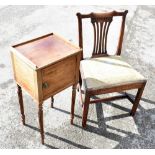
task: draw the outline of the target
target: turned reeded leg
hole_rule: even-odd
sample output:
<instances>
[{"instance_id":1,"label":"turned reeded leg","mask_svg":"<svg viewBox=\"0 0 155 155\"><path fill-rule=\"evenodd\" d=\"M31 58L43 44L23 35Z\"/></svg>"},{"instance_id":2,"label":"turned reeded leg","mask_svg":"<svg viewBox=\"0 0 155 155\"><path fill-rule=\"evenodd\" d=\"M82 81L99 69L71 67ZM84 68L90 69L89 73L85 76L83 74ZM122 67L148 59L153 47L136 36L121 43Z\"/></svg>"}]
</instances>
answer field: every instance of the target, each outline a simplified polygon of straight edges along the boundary
<instances>
[{"instance_id":1,"label":"turned reeded leg","mask_svg":"<svg viewBox=\"0 0 155 155\"><path fill-rule=\"evenodd\" d=\"M22 91L21 87L17 84L17 89L18 97L20 108L21 116L23 125L25 125L25 120L24 109L23 102Z\"/></svg>"},{"instance_id":2,"label":"turned reeded leg","mask_svg":"<svg viewBox=\"0 0 155 155\"><path fill-rule=\"evenodd\" d=\"M138 107L141 97L142 96L145 85L144 83L143 87L139 88L137 93L136 96L135 101L133 105L132 109L130 113L131 116L134 116Z\"/></svg>"},{"instance_id":3,"label":"turned reeded leg","mask_svg":"<svg viewBox=\"0 0 155 155\"><path fill-rule=\"evenodd\" d=\"M76 93L76 85L73 85L72 88L72 95L71 108L71 124L73 124L74 114L75 103Z\"/></svg>"},{"instance_id":4,"label":"turned reeded leg","mask_svg":"<svg viewBox=\"0 0 155 155\"><path fill-rule=\"evenodd\" d=\"M82 122L82 127L85 128L86 126L87 118L89 106L90 98L90 97L86 92L85 101L83 105L83 109Z\"/></svg>"},{"instance_id":5,"label":"turned reeded leg","mask_svg":"<svg viewBox=\"0 0 155 155\"><path fill-rule=\"evenodd\" d=\"M42 144L44 144L44 133L43 120L43 112L42 103L38 105L38 112L39 124L40 128L41 140Z\"/></svg>"},{"instance_id":6,"label":"turned reeded leg","mask_svg":"<svg viewBox=\"0 0 155 155\"><path fill-rule=\"evenodd\" d=\"M55 97L51 96L51 108L53 108L54 98Z\"/></svg>"}]
</instances>

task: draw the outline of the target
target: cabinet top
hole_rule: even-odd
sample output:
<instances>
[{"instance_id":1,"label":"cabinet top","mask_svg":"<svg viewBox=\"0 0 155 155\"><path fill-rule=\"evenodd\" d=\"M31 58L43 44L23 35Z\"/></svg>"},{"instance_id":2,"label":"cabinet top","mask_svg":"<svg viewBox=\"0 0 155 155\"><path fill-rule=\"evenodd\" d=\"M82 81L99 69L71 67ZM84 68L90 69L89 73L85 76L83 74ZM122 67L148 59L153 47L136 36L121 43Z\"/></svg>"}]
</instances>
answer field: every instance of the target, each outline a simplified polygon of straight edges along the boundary
<instances>
[{"instance_id":1,"label":"cabinet top","mask_svg":"<svg viewBox=\"0 0 155 155\"><path fill-rule=\"evenodd\" d=\"M42 68L49 65L61 60L65 58L75 54L81 51L81 50L79 47L74 45L68 41L64 39L58 35L54 33L51 33L37 38L12 46L11 52L15 53L18 55L28 63L34 68L37 69Z\"/></svg>"}]
</instances>

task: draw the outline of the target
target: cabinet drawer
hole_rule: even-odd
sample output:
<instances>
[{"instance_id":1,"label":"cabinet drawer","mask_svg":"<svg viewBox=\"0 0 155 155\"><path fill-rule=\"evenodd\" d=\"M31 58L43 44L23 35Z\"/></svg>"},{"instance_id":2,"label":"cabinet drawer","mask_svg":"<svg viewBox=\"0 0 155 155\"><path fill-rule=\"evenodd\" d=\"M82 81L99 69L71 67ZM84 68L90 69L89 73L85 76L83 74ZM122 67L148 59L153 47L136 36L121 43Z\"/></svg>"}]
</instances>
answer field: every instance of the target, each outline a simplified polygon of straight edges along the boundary
<instances>
[{"instance_id":1,"label":"cabinet drawer","mask_svg":"<svg viewBox=\"0 0 155 155\"><path fill-rule=\"evenodd\" d=\"M70 86L75 82L76 70L76 65L77 59L76 61L76 56L72 56L68 58L67 58L62 61L58 62L57 63L47 67L42 70L42 83L43 95L43 99L46 99L52 95L50 94L55 94L64 89Z\"/></svg>"}]
</instances>

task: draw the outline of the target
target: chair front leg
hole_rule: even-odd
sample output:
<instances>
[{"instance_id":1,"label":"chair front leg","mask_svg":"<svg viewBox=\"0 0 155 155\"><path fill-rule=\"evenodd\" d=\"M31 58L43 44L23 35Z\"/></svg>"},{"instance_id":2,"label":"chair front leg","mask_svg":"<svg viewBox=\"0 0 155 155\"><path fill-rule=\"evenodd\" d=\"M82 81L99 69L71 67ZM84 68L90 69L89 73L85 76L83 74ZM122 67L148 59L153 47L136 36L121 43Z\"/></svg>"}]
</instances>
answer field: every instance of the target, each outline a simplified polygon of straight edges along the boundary
<instances>
[{"instance_id":1,"label":"chair front leg","mask_svg":"<svg viewBox=\"0 0 155 155\"><path fill-rule=\"evenodd\" d=\"M144 88L146 83L144 83L142 87L138 89L138 91L136 95L135 101L133 105L132 109L130 113L131 116L134 116L138 107L141 97L143 93Z\"/></svg>"},{"instance_id":2,"label":"chair front leg","mask_svg":"<svg viewBox=\"0 0 155 155\"><path fill-rule=\"evenodd\" d=\"M89 106L90 101L90 97L88 93L86 93L85 96L85 101L83 105L83 110L82 123L82 127L85 128L86 126L87 118Z\"/></svg>"}]
</instances>

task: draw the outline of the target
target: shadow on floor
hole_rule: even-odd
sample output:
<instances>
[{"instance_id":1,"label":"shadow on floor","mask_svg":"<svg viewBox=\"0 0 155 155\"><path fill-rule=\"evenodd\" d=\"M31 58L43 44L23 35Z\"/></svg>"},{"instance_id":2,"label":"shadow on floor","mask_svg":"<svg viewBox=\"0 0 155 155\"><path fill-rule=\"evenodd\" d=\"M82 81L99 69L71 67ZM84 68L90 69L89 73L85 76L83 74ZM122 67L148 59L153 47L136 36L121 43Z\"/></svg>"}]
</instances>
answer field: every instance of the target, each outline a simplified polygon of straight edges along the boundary
<instances>
[{"instance_id":1,"label":"shadow on floor","mask_svg":"<svg viewBox=\"0 0 155 155\"><path fill-rule=\"evenodd\" d=\"M94 129L94 127L88 127L88 131L95 131L95 133L100 134L100 136L102 132L105 134L102 134L105 137L114 140L118 141L120 143L114 148L155 148L154 134L155 133L151 130L155 128L155 123L151 122L150 116L155 114L155 108L151 109L145 109L139 104L138 108L139 110L133 118L135 124L137 128L139 134L137 134L120 129L107 125L106 124L107 121L118 119L126 117L131 117L129 114L130 109L124 108L123 106L119 106L113 103L103 103L109 105L124 111L128 113L109 117L104 117L102 106L102 105L100 102L98 106L96 103L96 111L98 120L98 132L96 132L97 129ZM116 130L114 131L120 132L126 134L126 137L122 137L112 133L107 132L107 129ZM141 100L147 103L149 103L154 104L155 102L145 98L142 98ZM101 123L103 126L105 125L104 129L106 129L104 132L100 129L102 129ZM130 94L129 93L130 97L132 97L134 100L134 95Z\"/></svg>"},{"instance_id":2,"label":"shadow on floor","mask_svg":"<svg viewBox=\"0 0 155 155\"><path fill-rule=\"evenodd\" d=\"M155 104L155 101L150 100L142 97L141 100L148 103L153 104ZM133 98L134 98L136 97L132 94L130 94L128 93L129 96Z\"/></svg>"},{"instance_id":3,"label":"shadow on floor","mask_svg":"<svg viewBox=\"0 0 155 155\"><path fill-rule=\"evenodd\" d=\"M78 144L74 142L67 139L61 137L48 132L45 132L45 137L47 135L51 137L59 140L69 144L78 148L83 149L90 149L90 148L80 144ZM36 131L40 132L40 130L36 127L32 126L28 124L25 124L25 126L30 128ZM55 147L45 143L44 145L49 148L54 149L59 149Z\"/></svg>"},{"instance_id":4,"label":"shadow on floor","mask_svg":"<svg viewBox=\"0 0 155 155\"><path fill-rule=\"evenodd\" d=\"M70 116L70 112L67 111L59 108L54 107L52 108L58 111L62 112L66 114L69 114ZM97 124L99 123L93 120L87 119L87 121L95 124ZM82 117L76 114L74 114L74 116L80 119L82 119Z\"/></svg>"},{"instance_id":5,"label":"shadow on floor","mask_svg":"<svg viewBox=\"0 0 155 155\"><path fill-rule=\"evenodd\" d=\"M150 142L152 141L151 136L147 131L146 127L148 122L144 121L142 125L139 121L142 116L144 120L145 120L146 115L143 114L147 113L151 114L150 115L155 113L155 109L153 109L145 110L140 104L139 107L138 107L140 111L138 111L133 119L137 127L139 134L137 134L120 129L106 124L107 121L109 121L123 118L128 117L132 117L129 115L130 109L127 108L116 104L111 102L106 102L107 105L117 108L126 112L128 112L123 114L108 117L104 117L104 111L103 113L102 103L99 103L95 105L97 117L97 121L92 120L88 119L88 122L90 122L98 125L98 127L95 127L91 125L86 125L88 126L84 129L80 126L76 124L73 125L87 132L93 133L98 135L103 136L109 139L119 142L119 144L114 148L155 148L155 142ZM64 138L48 132L44 133L46 135L64 142L81 149L89 149L89 147L87 147L81 144L78 144L74 142ZM109 132L108 129L116 131L119 133L122 132L120 133L126 134L126 137L123 137L117 133ZM67 114L70 114L70 112L54 107L54 109ZM144 98L141 99L145 102L146 102L154 104L155 102ZM39 129L30 125L26 124L25 126L32 128L34 130L39 131ZM58 149L48 144L47 144L44 145L52 149ZM149 128L155 128L155 124L151 124L153 125ZM74 116L81 119L82 117L78 115ZM134 96L130 94L129 95L134 98Z\"/></svg>"},{"instance_id":6,"label":"shadow on floor","mask_svg":"<svg viewBox=\"0 0 155 155\"><path fill-rule=\"evenodd\" d=\"M137 128L139 134L134 134L136 133L126 131L106 124L107 121L128 117L133 117L127 113L119 115L108 117L104 117L102 106L102 105L103 104L99 103L94 106L96 106L96 110L98 123L98 127L95 127L87 124L87 126L84 130L88 132L97 134L98 135L103 136L109 139L119 142L119 144L113 148L119 149L122 148L127 148L125 149L132 148L150 148L155 149L154 132L151 130L155 128L155 122L154 124L147 118L151 115L154 115L155 113L155 108L147 110L143 108L143 107L139 105L139 112L138 110L134 118L133 119ZM116 133L110 132L109 133L108 129L116 131L119 133L122 133L126 135L127 136L123 137ZM116 108L115 104L111 103L110 104L106 103L107 104L110 106L114 106ZM78 125L74 124L77 127L82 129L82 127Z\"/></svg>"}]
</instances>

